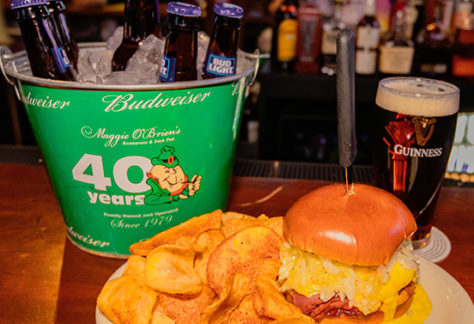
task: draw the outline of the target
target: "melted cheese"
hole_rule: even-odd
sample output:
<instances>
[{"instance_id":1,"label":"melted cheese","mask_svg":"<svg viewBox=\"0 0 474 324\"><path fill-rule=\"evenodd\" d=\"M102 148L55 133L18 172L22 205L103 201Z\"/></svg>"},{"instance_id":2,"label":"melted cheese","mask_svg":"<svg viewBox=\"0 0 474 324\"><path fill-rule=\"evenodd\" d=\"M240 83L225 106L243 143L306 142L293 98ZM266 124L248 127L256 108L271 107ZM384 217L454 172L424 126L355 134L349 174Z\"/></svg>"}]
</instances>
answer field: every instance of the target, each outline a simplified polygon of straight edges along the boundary
<instances>
[{"instance_id":1,"label":"melted cheese","mask_svg":"<svg viewBox=\"0 0 474 324\"><path fill-rule=\"evenodd\" d=\"M431 312L432 304L427 294L421 285L417 284L415 291L415 294L411 305L407 312L402 316L396 319L383 322L389 324L422 324L427 318Z\"/></svg>"},{"instance_id":2,"label":"melted cheese","mask_svg":"<svg viewBox=\"0 0 474 324\"><path fill-rule=\"evenodd\" d=\"M285 244L281 252L282 267L280 269L279 278L282 283L281 291L286 291L292 289L308 297L318 293L323 301L331 300L336 294L343 300L346 296L351 306L355 306L365 314L372 313L380 308L385 314L385 319L392 319L397 306L398 292L416 278L418 268L416 263L407 261L411 256L411 250L404 245L397 251L386 266L372 267L350 265L336 261L329 260L297 248L289 244Z\"/></svg>"}]
</instances>

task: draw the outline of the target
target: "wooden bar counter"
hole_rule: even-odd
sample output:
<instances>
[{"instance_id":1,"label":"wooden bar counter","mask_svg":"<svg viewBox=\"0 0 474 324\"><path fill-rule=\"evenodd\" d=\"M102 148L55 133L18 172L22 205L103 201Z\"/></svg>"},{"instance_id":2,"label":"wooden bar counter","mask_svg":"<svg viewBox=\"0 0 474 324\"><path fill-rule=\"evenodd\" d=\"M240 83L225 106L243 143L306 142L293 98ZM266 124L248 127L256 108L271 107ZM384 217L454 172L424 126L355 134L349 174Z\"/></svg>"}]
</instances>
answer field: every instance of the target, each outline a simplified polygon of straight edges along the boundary
<instances>
[{"instance_id":1,"label":"wooden bar counter","mask_svg":"<svg viewBox=\"0 0 474 324\"><path fill-rule=\"evenodd\" d=\"M0 163L0 323L95 323L95 300L106 279L125 261L94 256L78 249L67 240L62 215L44 166ZM452 245L451 254L438 265L451 274L464 288L473 300L474 294L474 188L443 187L438 203L435 225L450 238ZM228 209L252 215L265 214L275 216L284 214L287 209L298 197L311 190L327 183L322 181L292 180L277 178L265 178L233 177Z\"/></svg>"}]
</instances>

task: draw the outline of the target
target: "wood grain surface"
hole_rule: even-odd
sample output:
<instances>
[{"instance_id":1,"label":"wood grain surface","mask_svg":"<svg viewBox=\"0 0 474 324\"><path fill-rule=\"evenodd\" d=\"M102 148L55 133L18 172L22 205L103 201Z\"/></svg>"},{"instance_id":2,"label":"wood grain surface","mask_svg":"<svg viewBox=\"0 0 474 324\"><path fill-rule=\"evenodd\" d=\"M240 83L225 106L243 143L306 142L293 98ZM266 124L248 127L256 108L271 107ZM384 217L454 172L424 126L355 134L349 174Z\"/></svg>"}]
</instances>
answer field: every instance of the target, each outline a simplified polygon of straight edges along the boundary
<instances>
[{"instance_id":1,"label":"wood grain surface","mask_svg":"<svg viewBox=\"0 0 474 324\"><path fill-rule=\"evenodd\" d=\"M106 280L125 260L112 259L95 256L78 249L67 240L61 212L44 167L30 165L0 164L0 281L0 323L95 323L95 300ZM460 282L472 299L474 295L474 188L443 187L437 206L435 225L451 239L452 251L448 258L438 264ZM284 215L289 206L305 193L326 183L321 181L293 180L274 178L260 178L234 177L227 209L257 216L262 213L271 216Z\"/></svg>"}]
</instances>

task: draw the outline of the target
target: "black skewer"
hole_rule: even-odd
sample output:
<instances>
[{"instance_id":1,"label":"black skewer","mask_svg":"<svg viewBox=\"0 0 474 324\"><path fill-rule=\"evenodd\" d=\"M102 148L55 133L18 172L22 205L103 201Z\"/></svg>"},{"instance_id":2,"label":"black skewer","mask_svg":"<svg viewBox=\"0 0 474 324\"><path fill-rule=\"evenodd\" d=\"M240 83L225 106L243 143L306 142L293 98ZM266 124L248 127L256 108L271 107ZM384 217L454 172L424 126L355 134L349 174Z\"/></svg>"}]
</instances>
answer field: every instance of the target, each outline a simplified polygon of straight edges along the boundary
<instances>
[{"instance_id":1,"label":"black skewer","mask_svg":"<svg viewBox=\"0 0 474 324\"><path fill-rule=\"evenodd\" d=\"M345 29L338 33L337 42L337 102L338 126L339 164L345 168L346 182L346 194L351 194L351 190L353 181L352 172L352 167L357 151L357 147L355 125L355 86L354 63L354 50L355 44L353 31Z\"/></svg>"}]
</instances>

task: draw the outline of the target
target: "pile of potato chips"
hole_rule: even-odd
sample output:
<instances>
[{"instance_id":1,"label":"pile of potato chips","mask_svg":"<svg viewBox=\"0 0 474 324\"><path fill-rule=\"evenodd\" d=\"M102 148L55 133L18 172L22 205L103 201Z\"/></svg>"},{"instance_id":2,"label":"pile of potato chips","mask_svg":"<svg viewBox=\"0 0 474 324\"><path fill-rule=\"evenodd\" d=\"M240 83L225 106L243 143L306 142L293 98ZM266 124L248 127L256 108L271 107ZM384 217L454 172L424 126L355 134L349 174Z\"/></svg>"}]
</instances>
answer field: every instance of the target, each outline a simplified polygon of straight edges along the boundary
<instances>
[{"instance_id":1,"label":"pile of potato chips","mask_svg":"<svg viewBox=\"0 0 474 324\"><path fill-rule=\"evenodd\" d=\"M227 323L264 323L276 321L282 323L314 323L312 319L302 314L299 308L288 302L280 292L277 278L280 265L280 248L283 243L281 217L269 218L263 214L257 218L232 212L224 213L219 210L189 220L157 235L145 241L133 244L129 249L133 254L129 259L123 275L106 283L97 300L98 307L107 318L115 323L155 323L166 324L170 323L183 324L198 323L202 324Z\"/></svg>"}]
</instances>

